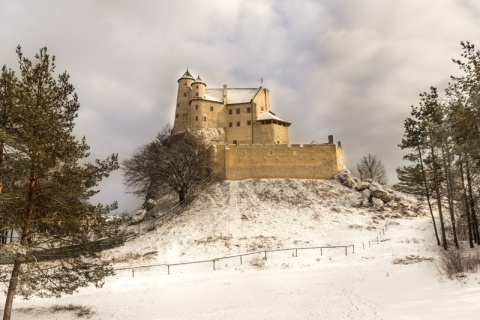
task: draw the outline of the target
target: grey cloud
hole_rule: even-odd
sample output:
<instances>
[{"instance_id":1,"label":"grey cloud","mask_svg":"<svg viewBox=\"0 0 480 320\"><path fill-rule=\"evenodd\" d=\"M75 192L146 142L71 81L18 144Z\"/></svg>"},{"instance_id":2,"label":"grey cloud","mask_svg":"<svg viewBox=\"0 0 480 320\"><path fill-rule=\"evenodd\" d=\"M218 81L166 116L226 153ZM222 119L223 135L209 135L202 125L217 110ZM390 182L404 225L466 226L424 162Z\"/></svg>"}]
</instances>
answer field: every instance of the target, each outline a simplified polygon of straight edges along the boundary
<instances>
[{"instance_id":1,"label":"grey cloud","mask_svg":"<svg viewBox=\"0 0 480 320\"><path fill-rule=\"evenodd\" d=\"M92 148L92 158L102 158L117 151L121 158L129 157L138 146L151 140L162 127L173 120L177 80L188 66L194 75L200 74L209 87L234 86L254 87L262 84L271 90L271 100L275 113L291 123L291 141L296 143L323 142L329 133L342 142L347 167L352 167L367 153L374 153L386 164L390 181L395 180L394 169L402 163L402 152L397 146L403 136L403 120L410 114L410 105L418 103L418 94L432 85L444 88L450 75L459 72L450 59L459 56L461 39L479 43L478 24L480 5L475 1L445 1L433 3L427 0L386 1L380 0L353 1L287 0L242 1L238 0L193 2L185 0L167 1L18 1L8 0L0 2L0 63L16 67L15 46L21 43L25 55L31 57L43 45L57 56L58 71L68 70L82 103L75 133L79 136L85 135ZM121 210L132 209L139 203L129 195L125 195L120 172L116 172L101 186L102 192L94 199L106 203L116 199L120 201Z\"/></svg>"}]
</instances>

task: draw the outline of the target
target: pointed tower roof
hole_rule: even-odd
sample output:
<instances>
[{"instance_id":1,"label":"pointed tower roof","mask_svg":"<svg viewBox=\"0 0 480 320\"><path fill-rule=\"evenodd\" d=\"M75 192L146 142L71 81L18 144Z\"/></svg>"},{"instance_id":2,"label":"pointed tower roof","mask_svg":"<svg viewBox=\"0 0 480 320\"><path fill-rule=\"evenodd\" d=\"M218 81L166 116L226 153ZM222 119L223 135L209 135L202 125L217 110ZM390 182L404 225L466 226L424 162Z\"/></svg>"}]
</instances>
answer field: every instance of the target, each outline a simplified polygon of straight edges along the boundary
<instances>
[{"instance_id":1,"label":"pointed tower roof","mask_svg":"<svg viewBox=\"0 0 480 320\"><path fill-rule=\"evenodd\" d=\"M206 83L201 79L199 75L198 75L197 79L193 82L196 83L200 83L206 86Z\"/></svg>"},{"instance_id":2,"label":"pointed tower roof","mask_svg":"<svg viewBox=\"0 0 480 320\"><path fill-rule=\"evenodd\" d=\"M188 67L186 71L183 75L178 81L180 81L182 79L188 79L195 80L188 70Z\"/></svg>"}]
</instances>

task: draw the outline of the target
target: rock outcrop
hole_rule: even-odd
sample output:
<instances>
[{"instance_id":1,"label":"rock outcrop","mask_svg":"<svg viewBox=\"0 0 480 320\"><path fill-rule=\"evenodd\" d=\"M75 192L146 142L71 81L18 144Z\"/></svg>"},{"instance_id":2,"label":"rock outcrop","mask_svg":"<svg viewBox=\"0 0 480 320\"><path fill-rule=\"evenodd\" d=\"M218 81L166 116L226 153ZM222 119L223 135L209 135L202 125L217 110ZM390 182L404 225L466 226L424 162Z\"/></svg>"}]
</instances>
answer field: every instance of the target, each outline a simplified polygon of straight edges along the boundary
<instances>
[{"instance_id":1,"label":"rock outcrop","mask_svg":"<svg viewBox=\"0 0 480 320\"><path fill-rule=\"evenodd\" d=\"M340 182L343 185L349 188L353 188L355 184L354 178L353 177L349 170L345 169L343 169L336 174L334 178Z\"/></svg>"},{"instance_id":2,"label":"rock outcrop","mask_svg":"<svg viewBox=\"0 0 480 320\"><path fill-rule=\"evenodd\" d=\"M335 179L348 188L353 189L359 192L359 199L358 206L367 207L371 207L376 210L390 212L391 215L396 216L406 216L410 217L422 215L426 213L422 202L405 195L400 192L371 180L364 181L360 181L352 176L352 174L346 169L342 169L335 177Z\"/></svg>"}]
</instances>

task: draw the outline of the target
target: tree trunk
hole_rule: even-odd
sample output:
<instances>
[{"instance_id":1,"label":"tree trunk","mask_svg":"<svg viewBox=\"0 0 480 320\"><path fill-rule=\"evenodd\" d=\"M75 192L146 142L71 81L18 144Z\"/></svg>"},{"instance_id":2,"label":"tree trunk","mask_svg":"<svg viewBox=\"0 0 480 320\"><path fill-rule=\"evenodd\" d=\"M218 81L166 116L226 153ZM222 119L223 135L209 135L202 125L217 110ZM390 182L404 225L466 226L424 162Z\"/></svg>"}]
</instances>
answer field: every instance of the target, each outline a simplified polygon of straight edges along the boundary
<instances>
[{"instance_id":1,"label":"tree trunk","mask_svg":"<svg viewBox=\"0 0 480 320\"><path fill-rule=\"evenodd\" d=\"M460 161L461 179L463 192L463 196L465 204L466 215L467 219L467 226L468 232L469 244L470 248L474 248L473 240L472 227L471 219L470 206L468 199L467 193L466 189L464 176L463 161Z\"/></svg>"},{"instance_id":2,"label":"tree trunk","mask_svg":"<svg viewBox=\"0 0 480 320\"><path fill-rule=\"evenodd\" d=\"M13 302L17 287L20 273L21 263L20 261L16 260L15 259L14 265L11 276L5 302L3 320L10 320L12 311Z\"/></svg>"},{"instance_id":3,"label":"tree trunk","mask_svg":"<svg viewBox=\"0 0 480 320\"><path fill-rule=\"evenodd\" d=\"M420 148L421 147L417 146L417 150L418 150L421 167L426 197L432 219L434 229L437 242L437 245L441 245L437 230L436 223L433 213L432 207L430 199L430 194L428 188L426 176L423 164L423 161Z\"/></svg>"},{"instance_id":4,"label":"tree trunk","mask_svg":"<svg viewBox=\"0 0 480 320\"><path fill-rule=\"evenodd\" d=\"M447 189L447 195L449 210L450 217L451 221L453 238L454 242L456 248L459 249L459 245L457 237L456 224L455 214L454 209L453 183L450 167L451 169L451 164L450 155L447 149L446 153L442 145L442 150L443 164L445 169Z\"/></svg>"},{"instance_id":5,"label":"tree trunk","mask_svg":"<svg viewBox=\"0 0 480 320\"><path fill-rule=\"evenodd\" d=\"M2 141L0 141L0 169L2 169L4 164L4 142ZM3 186L2 181L2 177L0 174L0 195L2 192L2 188Z\"/></svg>"},{"instance_id":6,"label":"tree trunk","mask_svg":"<svg viewBox=\"0 0 480 320\"><path fill-rule=\"evenodd\" d=\"M477 244L480 244L480 238L477 220L476 216L475 201L473 195L472 185L472 181L470 173L468 157L466 160L466 168L467 178L468 192L470 208L471 218L471 225L473 233L473 237Z\"/></svg>"},{"instance_id":7,"label":"tree trunk","mask_svg":"<svg viewBox=\"0 0 480 320\"><path fill-rule=\"evenodd\" d=\"M184 191L182 190L184 189L181 189L178 191L177 192L179 196L179 204L184 204L186 200L186 196Z\"/></svg>"},{"instance_id":8,"label":"tree trunk","mask_svg":"<svg viewBox=\"0 0 480 320\"><path fill-rule=\"evenodd\" d=\"M442 245L445 250L447 250L448 246L446 236L444 221L442 207L440 190L439 179L438 174L439 174L437 165L436 161L435 152L433 146L431 147L432 157L432 163L434 179L433 180L434 184L434 188L436 195L438 213L439 213L440 224L442 241Z\"/></svg>"}]
</instances>

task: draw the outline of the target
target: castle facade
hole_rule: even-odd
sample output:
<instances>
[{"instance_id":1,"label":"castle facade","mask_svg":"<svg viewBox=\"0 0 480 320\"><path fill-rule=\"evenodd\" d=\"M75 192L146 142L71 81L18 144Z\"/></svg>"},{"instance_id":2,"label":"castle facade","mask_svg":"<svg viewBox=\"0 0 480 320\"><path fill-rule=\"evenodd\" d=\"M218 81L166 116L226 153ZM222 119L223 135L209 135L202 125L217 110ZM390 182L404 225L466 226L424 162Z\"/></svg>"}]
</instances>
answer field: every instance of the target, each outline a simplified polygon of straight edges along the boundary
<instances>
[{"instance_id":1,"label":"castle facade","mask_svg":"<svg viewBox=\"0 0 480 320\"><path fill-rule=\"evenodd\" d=\"M252 178L290 178L331 179L343 166L342 149L339 141L337 146L333 142L333 136L329 136L328 142L323 144L289 145L289 131L290 123L276 116L271 110L269 95L269 90L263 87L253 88L228 88L226 84L221 88L207 88L206 84L199 76L195 79L187 70L178 81L177 99L174 124L172 132L189 131L212 144L212 155L213 171L220 179L233 180Z\"/></svg>"}]
</instances>

